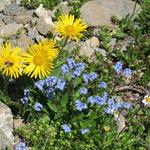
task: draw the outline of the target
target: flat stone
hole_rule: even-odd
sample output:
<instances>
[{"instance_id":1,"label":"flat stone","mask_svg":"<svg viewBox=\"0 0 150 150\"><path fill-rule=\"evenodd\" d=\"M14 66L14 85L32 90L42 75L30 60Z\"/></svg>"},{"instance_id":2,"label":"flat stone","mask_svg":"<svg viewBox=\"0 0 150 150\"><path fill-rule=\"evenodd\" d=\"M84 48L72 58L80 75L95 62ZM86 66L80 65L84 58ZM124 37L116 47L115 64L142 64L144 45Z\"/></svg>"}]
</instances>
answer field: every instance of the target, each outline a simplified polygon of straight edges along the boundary
<instances>
[{"instance_id":1,"label":"flat stone","mask_svg":"<svg viewBox=\"0 0 150 150\"><path fill-rule=\"evenodd\" d=\"M3 27L5 26L5 24L0 18L0 30L4 28Z\"/></svg>"},{"instance_id":2,"label":"flat stone","mask_svg":"<svg viewBox=\"0 0 150 150\"><path fill-rule=\"evenodd\" d=\"M129 14L132 14L134 7L135 2L134 2L130 0L92 0L94 1L89 1L82 6L80 10L81 14L81 18L82 17L84 22L91 26L98 26L105 25L112 26L111 18L112 16L116 16L118 19L122 19L124 17ZM137 11L140 7L141 6L137 5L136 9Z\"/></svg>"},{"instance_id":3,"label":"flat stone","mask_svg":"<svg viewBox=\"0 0 150 150\"><path fill-rule=\"evenodd\" d=\"M16 14L14 17L14 21L18 23L25 24L29 23L30 21L31 20L32 20L33 11L30 11L25 10L21 11L17 13Z\"/></svg>"},{"instance_id":4,"label":"flat stone","mask_svg":"<svg viewBox=\"0 0 150 150\"><path fill-rule=\"evenodd\" d=\"M4 7L8 5L11 4L11 0L0 0L0 12L4 10L6 8Z\"/></svg>"},{"instance_id":5,"label":"flat stone","mask_svg":"<svg viewBox=\"0 0 150 150\"><path fill-rule=\"evenodd\" d=\"M5 16L4 19L3 19L6 24L15 23L14 16Z\"/></svg>"},{"instance_id":6,"label":"flat stone","mask_svg":"<svg viewBox=\"0 0 150 150\"><path fill-rule=\"evenodd\" d=\"M23 48L23 50L27 50L25 49L32 44L33 44L33 40L26 35L25 34L21 34L17 40L16 41L17 45Z\"/></svg>"},{"instance_id":7,"label":"flat stone","mask_svg":"<svg viewBox=\"0 0 150 150\"><path fill-rule=\"evenodd\" d=\"M0 35L5 36L11 37L12 36L16 34L19 30L23 29L23 25L22 24L12 23L11 24L5 25L0 31Z\"/></svg>"},{"instance_id":8,"label":"flat stone","mask_svg":"<svg viewBox=\"0 0 150 150\"><path fill-rule=\"evenodd\" d=\"M63 48L66 50L70 53L77 47L77 43L74 41L73 41L69 43Z\"/></svg>"},{"instance_id":9,"label":"flat stone","mask_svg":"<svg viewBox=\"0 0 150 150\"><path fill-rule=\"evenodd\" d=\"M23 8L16 4L11 3L11 4L6 7L3 12L5 15L11 15L12 16L16 14L17 12L21 12L21 11Z\"/></svg>"},{"instance_id":10,"label":"flat stone","mask_svg":"<svg viewBox=\"0 0 150 150\"><path fill-rule=\"evenodd\" d=\"M13 143L14 145L14 138L12 133L13 131L13 116L10 109L4 104L1 101L0 104L0 149L5 149L7 145L9 147L10 147L11 150L12 148Z\"/></svg>"},{"instance_id":11,"label":"flat stone","mask_svg":"<svg viewBox=\"0 0 150 150\"><path fill-rule=\"evenodd\" d=\"M48 18L40 17L39 19L38 17L36 28L37 26L37 30L38 30L40 34L45 35L49 32L52 32L50 33L54 34L54 26L51 20L50 21L50 17Z\"/></svg>"},{"instance_id":12,"label":"flat stone","mask_svg":"<svg viewBox=\"0 0 150 150\"><path fill-rule=\"evenodd\" d=\"M101 48L94 48L95 51L99 52L102 56L106 57L107 55L107 54L106 50L105 50Z\"/></svg>"}]
</instances>

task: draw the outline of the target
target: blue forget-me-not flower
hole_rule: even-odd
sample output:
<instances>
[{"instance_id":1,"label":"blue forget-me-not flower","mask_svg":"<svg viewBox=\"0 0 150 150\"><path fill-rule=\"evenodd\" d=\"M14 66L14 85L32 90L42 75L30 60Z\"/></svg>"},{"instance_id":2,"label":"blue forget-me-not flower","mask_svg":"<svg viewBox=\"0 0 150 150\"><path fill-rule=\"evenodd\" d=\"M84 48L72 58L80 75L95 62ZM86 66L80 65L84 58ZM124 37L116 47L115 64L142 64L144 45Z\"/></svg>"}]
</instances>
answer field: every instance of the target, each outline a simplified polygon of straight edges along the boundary
<instances>
[{"instance_id":1,"label":"blue forget-me-not flower","mask_svg":"<svg viewBox=\"0 0 150 150\"><path fill-rule=\"evenodd\" d=\"M43 107L43 105L38 102L35 102L34 107L35 110L37 111L41 111Z\"/></svg>"},{"instance_id":2,"label":"blue forget-me-not flower","mask_svg":"<svg viewBox=\"0 0 150 150\"><path fill-rule=\"evenodd\" d=\"M70 132L71 132L71 128L66 124L62 124L64 125L61 125L61 127L64 131L65 133Z\"/></svg>"},{"instance_id":3,"label":"blue forget-me-not flower","mask_svg":"<svg viewBox=\"0 0 150 150\"><path fill-rule=\"evenodd\" d=\"M122 66L122 64L119 60L114 66L114 68L118 75L120 72L121 72L123 64Z\"/></svg>"},{"instance_id":4,"label":"blue forget-me-not flower","mask_svg":"<svg viewBox=\"0 0 150 150\"><path fill-rule=\"evenodd\" d=\"M82 111L83 109L87 109L87 104L80 101L81 100L76 100L76 102L75 103L77 104L75 104L77 109L77 110Z\"/></svg>"}]
</instances>

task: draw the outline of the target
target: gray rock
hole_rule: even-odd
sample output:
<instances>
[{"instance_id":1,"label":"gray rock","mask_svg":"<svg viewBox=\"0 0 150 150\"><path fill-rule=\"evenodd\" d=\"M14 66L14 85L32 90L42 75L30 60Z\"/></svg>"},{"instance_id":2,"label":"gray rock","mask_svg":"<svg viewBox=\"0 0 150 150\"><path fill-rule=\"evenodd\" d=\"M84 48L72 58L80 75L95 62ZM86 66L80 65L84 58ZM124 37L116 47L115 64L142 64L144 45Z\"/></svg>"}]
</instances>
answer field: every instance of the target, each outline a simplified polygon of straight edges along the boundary
<instances>
[{"instance_id":1,"label":"gray rock","mask_svg":"<svg viewBox=\"0 0 150 150\"><path fill-rule=\"evenodd\" d=\"M53 33L54 35L54 28L52 22L49 22L47 19L46 21L44 17L40 17L37 21L37 26L36 24L37 30L38 30L40 34L45 35L49 32Z\"/></svg>"},{"instance_id":2,"label":"gray rock","mask_svg":"<svg viewBox=\"0 0 150 150\"><path fill-rule=\"evenodd\" d=\"M77 44L75 41L73 41L69 43L63 48L66 50L70 53L76 48L77 48L78 45Z\"/></svg>"},{"instance_id":3,"label":"gray rock","mask_svg":"<svg viewBox=\"0 0 150 150\"><path fill-rule=\"evenodd\" d=\"M4 10L5 6L9 5L10 3L11 5L11 0L0 0L0 12Z\"/></svg>"},{"instance_id":4,"label":"gray rock","mask_svg":"<svg viewBox=\"0 0 150 150\"><path fill-rule=\"evenodd\" d=\"M94 1L89 1L82 6L80 10L81 12L81 16L86 23L92 26L96 26L105 25L112 26L111 17L114 16L119 17L117 18L121 19L127 15L128 14L132 14L134 6L134 2L130 0L96 0L92 0ZM136 9L137 11L140 7L141 6L137 5Z\"/></svg>"},{"instance_id":5,"label":"gray rock","mask_svg":"<svg viewBox=\"0 0 150 150\"><path fill-rule=\"evenodd\" d=\"M0 32L2 28L3 30L3 28L5 25L5 24L0 18Z\"/></svg>"},{"instance_id":6,"label":"gray rock","mask_svg":"<svg viewBox=\"0 0 150 150\"><path fill-rule=\"evenodd\" d=\"M45 9L41 3L38 8L35 10L35 14L39 17L45 17L43 18L47 17L45 18L50 17L50 15L52 12Z\"/></svg>"},{"instance_id":7,"label":"gray rock","mask_svg":"<svg viewBox=\"0 0 150 150\"><path fill-rule=\"evenodd\" d=\"M4 44L3 43L3 39L1 37L0 39L0 45Z\"/></svg>"},{"instance_id":8,"label":"gray rock","mask_svg":"<svg viewBox=\"0 0 150 150\"><path fill-rule=\"evenodd\" d=\"M101 48L94 48L95 51L99 52L102 56L106 57L107 55L107 54L106 50L105 50Z\"/></svg>"},{"instance_id":9,"label":"gray rock","mask_svg":"<svg viewBox=\"0 0 150 150\"><path fill-rule=\"evenodd\" d=\"M23 48L23 50L27 50L26 49L29 45L33 44L33 40L24 34L23 35L22 33L16 41L17 45Z\"/></svg>"},{"instance_id":10,"label":"gray rock","mask_svg":"<svg viewBox=\"0 0 150 150\"><path fill-rule=\"evenodd\" d=\"M0 35L5 36L11 37L12 36L16 34L19 30L23 29L23 25L22 24L10 23L12 24L5 25L0 31Z\"/></svg>"},{"instance_id":11,"label":"gray rock","mask_svg":"<svg viewBox=\"0 0 150 150\"><path fill-rule=\"evenodd\" d=\"M11 4L6 7L5 8L3 12L5 15L9 15L13 16L14 15L18 12L22 12L21 11L23 8L16 4L11 3Z\"/></svg>"},{"instance_id":12,"label":"gray rock","mask_svg":"<svg viewBox=\"0 0 150 150\"><path fill-rule=\"evenodd\" d=\"M22 11L16 13L16 15L14 17L14 21L18 23L24 24L28 24L27 23L31 21L29 20L32 20L33 11L22 10Z\"/></svg>"},{"instance_id":13,"label":"gray rock","mask_svg":"<svg viewBox=\"0 0 150 150\"><path fill-rule=\"evenodd\" d=\"M4 19L3 19L6 24L15 23L14 16L5 16Z\"/></svg>"},{"instance_id":14,"label":"gray rock","mask_svg":"<svg viewBox=\"0 0 150 150\"><path fill-rule=\"evenodd\" d=\"M10 109L4 104L1 101L0 103L0 149L5 149L6 147L7 146L11 148L12 150L12 146L14 143L14 138L12 133L13 131L13 116Z\"/></svg>"}]
</instances>

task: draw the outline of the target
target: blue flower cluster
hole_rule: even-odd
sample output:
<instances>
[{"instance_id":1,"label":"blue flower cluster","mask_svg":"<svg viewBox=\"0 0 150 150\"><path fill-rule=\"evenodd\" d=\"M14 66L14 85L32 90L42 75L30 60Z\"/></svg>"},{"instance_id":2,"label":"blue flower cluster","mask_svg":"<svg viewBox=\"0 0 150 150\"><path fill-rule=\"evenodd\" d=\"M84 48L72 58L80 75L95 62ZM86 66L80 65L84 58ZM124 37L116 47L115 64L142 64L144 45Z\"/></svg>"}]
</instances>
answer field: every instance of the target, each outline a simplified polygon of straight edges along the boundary
<instances>
[{"instance_id":1,"label":"blue flower cluster","mask_svg":"<svg viewBox=\"0 0 150 150\"><path fill-rule=\"evenodd\" d=\"M77 101L76 99L75 106L76 104L76 109L80 111L84 110L82 109L87 109L87 104L82 102L78 99Z\"/></svg>"},{"instance_id":2,"label":"blue flower cluster","mask_svg":"<svg viewBox=\"0 0 150 150\"><path fill-rule=\"evenodd\" d=\"M66 133L71 132L71 128L66 124L62 124L64 125L61 125L61 127L64 131Z\"/></svg>"},{"instance_id":3,"label":"blue flower cluster","mask_svg":"<svg viewBox=\"0 0 150 150\"><path fill-rule=\"evenodd\" d=\"M107 104L108 104L106 109L105 110L106 113L111 114L114 112L119 110L123 108L127 109L131 109L132 107L132 105L130 103L126 102L118 101L115 103L114 99L110 98L110 100L109 98Z\"/></svg>"},{"instance_id":4,"label":"blue flower cluster","mask_svg":"<svg viewBox=\"0 0 150 150\"><path fill-rule=\"evenodd\" d=\"M94 80L98 77L97 73L93 72L92 72L88 74L83 74L83 79L86 84L90 83L89 82L89 81L93 81Z\"/></svg>"},{"instance_id":5,"label":"blue flower cluster","mask_svg":"<svg viewBox=\"0 0 150 150\"><path fill-rule=\"evenodd\" d=\"M123 70L123 73L125 77L130 77L132 74L132 70L129 68L127 68Z\"/></svg>"},{"instance_id":6,"label":"blue flower cluster","mask_svg":"<svg viewBox=\"0 0 150 150\"><path fill-rule=\"evenodd\" d=\"M43 107L43 105L38 102L35 102L34 107L35 110L37 111L41 111Z\"/></svg>"},{"instance_id":7,"label":"blue flower cluster","mask_svg":"<svg viewBox=\"0 0 150 150\"><path fill-rule=\"evenodd\" d=\"M27 104L29 100L28 98L30 94L30 93L29 89L24 89L24 93L23 98L22 98L19 100L23 103L21 104Z\"/></svg>"},{"instance_id":8,"label":"blue flower cluster","mask_svg":"<svg viewBox=\"0 0 150 150\"><path fill-rule=\"evenodd\" d=\"M81 62L77 63L75 63L75 62L72 58L68 58L67 60L67 64L65 64L61 67L62 75L64 75L70 71L72 72L72 78L79 77L81 74L83 70L84 72L85 67L85 64Z\"/></svg>"},{"instance_id":9,"label":"blue flower cluster","mask_svg":"<svg viewBox=\"0 0 150 150\"><path fill-rule=\"evenodd\" d=\"M123 65L119 60L114 66L114 68L118 75L119 73L120 75L120 73L122 69Z\"/></svg>"},{"instance_id":10,"label":"blue flower cluster","mask_svg":"<svg viewBox=\"0 0 150 150\"><path fill-rule=\"evenodd\" d=\"M84 95L88 93L88 90L87 89L83 87L84 88L80 88L79 91L79 93L82 95Z\"/></svg>"},{"instance_id":11,"label":"blue flower cluster","mask_svg":"<svg viewBox=\"0 0 150 150\"><path fill-rule=\"evenodd\" d=\"M34 86L40 90L41 92L45 93L47 98L50 99L52 96L53 95L57 94L55 92L56 90L60 90L63 91L65 89L66 81L65 81L60 78L58 78L54 76L50 76L48 77L44 80L40 80L36 82L35 82Z\"/></svg>"},{"instance_id":12,"label":"blue flower cluster","mask_svg":"<svg viewBox=\"0 0 150 150\"><path fill-rule=\"evenodd\" d=\"M107 92L104 92L103 96L97 96L99 95L95 96L90 96L87 100L88 103L92 104L96 103L95 104L101 105L105 105L107 100L108 94Z\"/></svg>"},{"instance_id":13,"label":"blue flower cluster","mask_svg":"<svg viewBox=\"0 0 150 150\"><path fill-rule=\"evenodd\" d=\"M85 133L89 132L89 129L87 128L83 128L80 130L81 134L85 134Z\"/></svg>"},{"instance_id":14,"label":"blue flower cluster","mask_svg":"<svg viewBox=\"0 0 150 150\"><path fill-rule=\"evenodd\" d=\"M98 86L98 88L102 88L106 89L107 87L107 83L105 82L100 82Z\"/></svg>"},{"instance_id":15,"label":"blue flower cluster","mask_svg":"<svg viewBox=\"0 0 150 150\"><path fill-rule=\"evenodd\" d=\"M118 74L122 73L120 72L123 71L123 75L128 78L129 76L130 78L132 74L132 70L130 68L126 68L123 70L122 71L123 65L119 60L114 66L114 68L117 74Z\"/></svg>"}]
</instances>

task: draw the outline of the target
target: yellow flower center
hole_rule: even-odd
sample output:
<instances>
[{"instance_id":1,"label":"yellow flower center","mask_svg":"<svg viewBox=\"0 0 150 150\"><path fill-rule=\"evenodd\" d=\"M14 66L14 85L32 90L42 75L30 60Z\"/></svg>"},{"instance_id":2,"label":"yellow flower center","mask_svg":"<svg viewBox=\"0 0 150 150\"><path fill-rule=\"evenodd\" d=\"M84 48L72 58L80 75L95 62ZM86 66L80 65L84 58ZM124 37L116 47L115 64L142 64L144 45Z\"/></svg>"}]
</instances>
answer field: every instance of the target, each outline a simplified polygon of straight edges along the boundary
<instances>
[{"instance_id":1,"label":"yellow flower center","mask_svg":"<svg viewBox=\"0 0 150 150\"><path fill-rule=\"evenodd\" d=\"M7 59L6 57L5 66L6 67L12 67L14 64L14 59L12 57L8 57Z\"/></svg>"},{"instance_id":2,"label":"yellow flower center","mask_svg":"<svg viewBox=\"0 0 150 150\"><path fill-rule=\"evenodd\" d=\"M37 66L39 66L43 64L44 62L44 58L42 56L36 55L35 55L33 59L34 64Z\"/></svg>"},{"instance_id":3,"label":"yellow flower center","mask_svg":"<svg viewBox=\"0 0 150 150\"><path fill-rule=\"evenodd\" d=\"M150 97L146 97L145 100L146 102L150 102Z\"/></svg>"},{"instance_id":4,"label":"yellow flower center","mask_svg":"<svg viewBox=\"0 0 150 150\"><path fill-rule=\"evenodd\" d=\"M110 129L110 127L106 126L104 126L104 129L107 133Z\"/></svg>"},{"instance_id":5,"label":"yellow flower center","mask_svg":"<svg viewBox=\"0 0 150 150\"><path fill-rule=\"evenodd\" d=\"M72 25L69 25L65 26L65 31L68 33L73 33L75 30L73 26Z\"/></svg>"}]
</instances>

